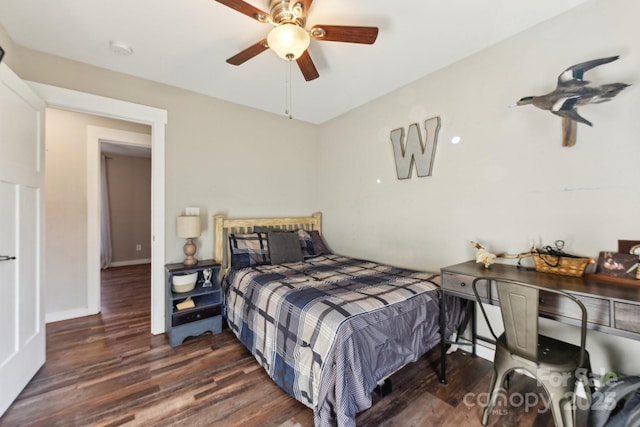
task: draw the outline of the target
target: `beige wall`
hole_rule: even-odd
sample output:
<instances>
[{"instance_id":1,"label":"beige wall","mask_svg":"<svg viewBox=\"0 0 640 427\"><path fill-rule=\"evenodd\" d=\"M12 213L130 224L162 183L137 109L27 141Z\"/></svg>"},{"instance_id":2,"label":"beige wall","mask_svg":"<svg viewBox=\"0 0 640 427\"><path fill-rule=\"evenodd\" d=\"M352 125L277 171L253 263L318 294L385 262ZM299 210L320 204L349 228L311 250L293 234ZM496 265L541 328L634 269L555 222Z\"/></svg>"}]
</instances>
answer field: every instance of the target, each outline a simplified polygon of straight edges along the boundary
<instances>
[{"instance_id":1,"label":"beige wall","mask_svg":"<svg viewBox=\"0 0 640 427\"><path fill-rule=\"evenodd\" d=\"M107 161L109 196L111 222L112 258L113 263L132 263L138 260L151 260L151 158L136 157L112 154L107 154ZM140 244L141 250L135 248Z\"/></svg>"},{"instance_id":2,"label":"beige wall","mask_svg":"<svg viewBox=\"0 0 640 427\"><path fill-rule=\"evenodd\" d=\"M441 267L474 258L470 240L480 241L493 251L515 253L528 250L532 243L547 244L563 238L568 251L596 258L600 250L616 250L618 239L640 239L640 199L637 187L640 177L638 136L640 132L640 90L632 85L610 103L582 107L580 112L595 123L593 128L579 124L576 147L561 148L560 118L531 106L507 108L521 97L553 91L558 74L568 66L591 59L620 54L621 60L592 70L586 77L597 83L624 82L636 84L640 67L640 28L635 17L640 16L640 3L622 0L593 1L398 90L323 125L319 140L319 205L324 213L325 238L337 252L420 269L437 270ZM435 116L441 116L442 124L432 177L397 180L389 131ZM595 354L596 368L603 367L639 374L636 361L640 343L595 333L589 336L589 349ZM449 141L457 134L463 139L457 146ZM556 321L549 327L559 329ZM575 337L575 330L565 333Z\"/></svg>"},{"instance_id":3,"label":"beige wall","mask_svg":"<svg viewBox=\"0 0 640 427\"><path fill-rule=\"evenodd\" d=\"M82 313L87 306L87 260L86 256L87 240L87 126L95 126L148 134L150 130L148 126L90 115L48 108L46 112L47 117L45 142L46 146L45 168L46 208L46 285L44 290L47 315L57 318L64 318L63 313Z\"/></svg>"}]
</instances>

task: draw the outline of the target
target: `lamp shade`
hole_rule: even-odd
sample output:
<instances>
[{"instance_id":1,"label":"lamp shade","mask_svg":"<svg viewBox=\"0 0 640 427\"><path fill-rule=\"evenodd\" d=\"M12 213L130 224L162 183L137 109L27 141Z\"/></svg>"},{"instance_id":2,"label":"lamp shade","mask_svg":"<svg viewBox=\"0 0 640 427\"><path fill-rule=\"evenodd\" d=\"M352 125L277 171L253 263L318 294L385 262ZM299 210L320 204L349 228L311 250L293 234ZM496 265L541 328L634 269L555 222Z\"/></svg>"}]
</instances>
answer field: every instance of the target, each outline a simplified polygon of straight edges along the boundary
<instances>
[{"instance_id":1,"label":"lamp shade","mask_svg":"<svg viewBox=\"0 0 640 427\"><path fill-rule=\"evenodd\" d=\"M190 216L177 216L177 233L178 237L187 238L192 238L199 237L201 233L201 225L200 216L194 215Z\"/></svg>"},{"instance_id":2,"label":"lamp shade","mask_svg":"<svg viewBox=\"0 0 640 427\"><path fill-rule=\"evenodd\" d=\"M294 60L299 58L309 46L310 42L310 36L304 29L297 25L289 23L285 23L274 28L270 31L267 37L267 42L269 46L277 55L286 60Z\"/></svg>"}]
</instances>

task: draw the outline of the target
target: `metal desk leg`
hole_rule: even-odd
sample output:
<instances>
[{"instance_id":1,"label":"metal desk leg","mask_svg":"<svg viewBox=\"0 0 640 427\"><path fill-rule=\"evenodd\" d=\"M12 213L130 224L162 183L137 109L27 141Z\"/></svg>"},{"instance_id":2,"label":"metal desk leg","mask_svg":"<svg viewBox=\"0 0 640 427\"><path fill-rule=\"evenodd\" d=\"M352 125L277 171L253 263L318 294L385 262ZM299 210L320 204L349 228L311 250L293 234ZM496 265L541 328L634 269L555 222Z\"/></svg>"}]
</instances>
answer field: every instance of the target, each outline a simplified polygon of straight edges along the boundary
<instances>
[{"instance_id":1,"label":"metal desk leg","mask_svg":"<svg viewBox=\"0 0 640 427\"><path fill-rule=\"evenodd\" d=\"M447 383L446 378L446 353L447 349L446 336L445 337L446 331L446 294L443 290L440 301L440 324L441 346L441 370L440 381L443 385ZM475 352L475 346L474 349Z\"/></svg>"},{"instance_id":2,"label":"metal desk leg","mask_svg":"<svg viewBox=\"0 0 640 427\"><path fill-rule=\"evenodd\" d=\"M477 328L475 312L476 302L471 300L470 304L470 308L471 307L469 315L470 315L470 320L472 323L472 357L476 357L476 352L477 332Z\"/></svg>"}]
</instances>

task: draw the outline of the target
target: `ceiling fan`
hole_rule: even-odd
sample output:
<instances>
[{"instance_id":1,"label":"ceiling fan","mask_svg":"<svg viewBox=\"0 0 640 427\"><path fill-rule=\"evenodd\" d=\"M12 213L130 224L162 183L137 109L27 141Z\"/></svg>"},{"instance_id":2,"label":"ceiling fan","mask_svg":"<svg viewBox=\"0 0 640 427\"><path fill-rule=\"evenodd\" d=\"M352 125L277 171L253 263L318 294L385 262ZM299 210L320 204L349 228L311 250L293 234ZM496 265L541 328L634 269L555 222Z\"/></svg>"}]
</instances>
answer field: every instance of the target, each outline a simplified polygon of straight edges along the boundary
<instances>
[{"instance_id":1,"label":"ceiling fan","mask_svg":"<svg viewBox=\"0 0 640 427\"><path fill-rule=\"evenodd\" d=\"M262 23L268 23L274 26L267 37L226 60L229 64L240 65L250 59L270 48L285 60L296 61L306 81L310 81L318 78L319 74L307 49L311 40L345 42L365 44L373 44L376 40L378 33L378 27L323 25L315 25L308 31L304 29L308 15L313 0L270 0L270 13L265 12L242 0L214 0Z\"/></svg>"}]
</instances>

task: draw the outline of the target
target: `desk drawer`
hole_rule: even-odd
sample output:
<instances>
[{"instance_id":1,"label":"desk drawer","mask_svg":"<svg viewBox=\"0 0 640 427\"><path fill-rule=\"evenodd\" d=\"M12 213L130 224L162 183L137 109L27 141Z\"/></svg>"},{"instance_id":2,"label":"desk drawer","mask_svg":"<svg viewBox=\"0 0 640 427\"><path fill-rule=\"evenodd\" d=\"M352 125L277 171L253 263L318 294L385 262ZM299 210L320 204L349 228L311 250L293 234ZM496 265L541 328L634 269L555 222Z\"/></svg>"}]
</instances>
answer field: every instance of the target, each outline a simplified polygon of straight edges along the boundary
<instances>
[{"instance_id":1,"label":"desk drawer","mask_svg":"<svg viewBox=\"0 0 640 427\"><path fill-rule=\"evenodd\" d=\"M619 302L614 302L614 324L615 328L633 332L640 333L640 305L637 305Z\"/></svg>"},{"instance_id":2,"label":"desk drawer","mask_svg":"<svg viewBox=\"0 0 640 427\"><path fill-rule=\"evenodd\" d=\"M582 316L579 307L574 303L565 297L551 292L547 292L540 290L540 303L539 308L541 312L557 316L561 316L579 320ZM610 326L610 308L609 301L604 299L584 296L576 296L584 305L586 309L588 322L595 324L606 326Z\"/></svg>"},{"instance_id":3,"label":"desk drawer","mask_svg":"<svg viewBox=\"0 0 640 427\"><path fill-rule=\"evenodd\" d=\"M174 312L172 320L172 326L177 326L204 319L213 317L221 314L221 304L212 306L206 307L199 309L185 310L184 312Z\"/></svg>"},{"instance_id":4,"label":"desk drawer","mask_svg":"<svg viewBox=\"0 0 640 427\"><path fill-rule=\"evenodd\" d=\"M475 277L466 275L454 274L445 272L442 276L442 287L446 290L452 292L468 295L476 299L472 288L472 283ZM481 298L488 298L487 286L486 282L478 282L477 287L478 293Z\"/></svg>"}]
</instances>

